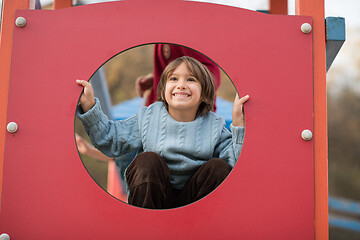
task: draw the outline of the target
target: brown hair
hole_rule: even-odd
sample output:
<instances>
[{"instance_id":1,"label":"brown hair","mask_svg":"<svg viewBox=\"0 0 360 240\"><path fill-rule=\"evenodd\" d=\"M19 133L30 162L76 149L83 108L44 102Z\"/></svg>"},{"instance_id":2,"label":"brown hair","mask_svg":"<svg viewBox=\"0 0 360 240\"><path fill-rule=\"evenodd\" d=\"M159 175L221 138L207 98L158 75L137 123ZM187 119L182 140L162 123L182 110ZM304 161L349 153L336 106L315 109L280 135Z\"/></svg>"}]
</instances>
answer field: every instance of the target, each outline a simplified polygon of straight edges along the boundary
<instances>
[{"instance_id":1,"label":"brown hair","mask_svg":"<svg viewBox=\"0 0 360 240\"><path fill-rule=\"evenodd\" d=\"M214 79L213 75L206 66L197 60L191 57L185 56L178 58L173 61L169 64L167 66L164 70L161 76L160 81L158 85L157 92L157 100L162 101L168 109L168 104L165 99L165 89L166 83L168 79L178 66L184 63L189 71L199 82L201 86L201 98L202 102L199 107L196 116L200 115L201 116L209 111L213 110L214 104L215 92Z\"/></svg>"}]
</instances>

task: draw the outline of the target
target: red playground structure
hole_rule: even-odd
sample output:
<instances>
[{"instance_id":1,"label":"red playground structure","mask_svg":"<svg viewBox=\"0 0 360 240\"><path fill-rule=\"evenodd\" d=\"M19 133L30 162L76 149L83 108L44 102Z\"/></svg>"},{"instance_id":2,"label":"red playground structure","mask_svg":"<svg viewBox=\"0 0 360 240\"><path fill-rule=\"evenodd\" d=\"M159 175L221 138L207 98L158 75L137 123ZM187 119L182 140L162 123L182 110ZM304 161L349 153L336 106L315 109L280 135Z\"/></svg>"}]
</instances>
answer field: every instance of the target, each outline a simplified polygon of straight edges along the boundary
<instances>
[{"instance_id":1,"label":"red playground structure","mask_svg":"<svg viewBox=\"0 0 360 240\"><path fill-rule=\"evenodd\" d=\"M287 0L270 0L270 14L216 4L177 0L126 0L72 7L71 1L55 1L54 10L32 10L32 0L3 0L1 36L0 149L0 190L1 196L0 229L3 239L244 239L328 239L327 150L325 27L323 0L297 0L296 16L287 15ZM130 48L150 43L165 43L182 45L203 53L220 66L233 82L240 95L249 94L251 98L246 106L246 129L243 149L238 162L226 180L214 191L205 198L184 207L164 210L153 210L138 208L124 203L109 195L95 183L84 167L78 153L74 136L75 109L82 89L75 84L75 79L90 79L94 72L113 56Z\"/></svg>"}]
</instances>

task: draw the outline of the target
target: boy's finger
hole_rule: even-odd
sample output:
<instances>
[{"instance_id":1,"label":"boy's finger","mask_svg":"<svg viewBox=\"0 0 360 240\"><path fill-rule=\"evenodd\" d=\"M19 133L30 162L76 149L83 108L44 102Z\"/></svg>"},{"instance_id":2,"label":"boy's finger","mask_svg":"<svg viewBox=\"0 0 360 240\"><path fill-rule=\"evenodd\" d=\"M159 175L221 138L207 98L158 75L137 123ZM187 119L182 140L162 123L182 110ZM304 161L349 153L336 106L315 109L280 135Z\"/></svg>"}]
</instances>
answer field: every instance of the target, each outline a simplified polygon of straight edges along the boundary
<instances>
[{"instance_id":1,"label":"boy's finger","mask_svg":"<svg viewBox=\"0 0 360 240\"><path fill-rule=\"evenodd\" d=\"M81 80L77 79L76 82L78 84L84 86L84 85L83 81L85 80Z\"/></svg>"},{"instance_id":2,"label":"boy's finger","mask_svg":"<svg viewBox=\"0 0 360 240\"><path fill-rule=\"evenodd\" d=\"M240 101L242 104L246 102L249 98L249 95L247 95L243 97L240 99Z\"/></svg>"},{"instance_id":3,"label":"boy's finger","mask_svg":"<svg viewBox=\"0 0 360 240\"><path fill-rule=\"evenodd\" d=\"M81 80L77 79L76 81L78 84L83 86L86 87L90 85L90 83L84 80Z\"/></svg>"}]
</instances>

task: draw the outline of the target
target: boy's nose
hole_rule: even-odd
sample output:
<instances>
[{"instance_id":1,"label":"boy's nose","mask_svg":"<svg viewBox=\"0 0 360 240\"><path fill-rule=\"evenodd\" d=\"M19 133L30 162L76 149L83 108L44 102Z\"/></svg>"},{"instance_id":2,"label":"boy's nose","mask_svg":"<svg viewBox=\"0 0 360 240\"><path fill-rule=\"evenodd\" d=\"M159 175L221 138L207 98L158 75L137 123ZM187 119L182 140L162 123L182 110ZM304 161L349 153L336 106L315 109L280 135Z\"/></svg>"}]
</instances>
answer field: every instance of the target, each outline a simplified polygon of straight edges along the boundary
<instances>
[{"instance_id":1,"label":"boy's nose","mask_svg":"<svg viewBox=\"0 0 360 240\"><path fill-rule=\"evenodd\" d=\"M179 89L185 89L187 87L185 85L181 84L180 84L176 87Z\"/></svg>"},{"instance_id":2,"label":"boy's nose","mask_svg":"<svg viewBox=\"0 0 360 240\"><path fill-rule=\"evenodd\" d=\"M178 83L177 88L181 89L185 89L186 87L186 83L183 81L178 81Z\"/></svg>"}]
</instances>

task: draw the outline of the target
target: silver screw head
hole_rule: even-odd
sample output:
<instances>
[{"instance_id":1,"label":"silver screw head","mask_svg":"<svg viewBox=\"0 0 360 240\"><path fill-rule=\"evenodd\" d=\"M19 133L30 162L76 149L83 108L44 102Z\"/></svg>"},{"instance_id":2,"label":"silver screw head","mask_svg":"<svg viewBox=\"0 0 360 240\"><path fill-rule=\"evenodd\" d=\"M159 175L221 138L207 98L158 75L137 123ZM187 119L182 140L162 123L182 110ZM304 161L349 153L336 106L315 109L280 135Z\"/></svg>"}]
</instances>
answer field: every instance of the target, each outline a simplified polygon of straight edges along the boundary
<instances>
[{"instance_id":1,"label":"silver screw head","mask_svg":"<svg viewBox=\"0 0 360 240\"><path fill-rule=\"evenodd\" d=\"M311 32L312 31L312 27L309 23L305 23L301 25L301 30L302 32L307 34Z\"/></svg>"},{"instance_id":2,"label":"silver screw head","mask_svg":"<svg viewBox=\"0 0 360 240\"><path fill-rule=\"evenodd\" d=\"M0 235L0 240L10 240L10 236L8 234L4 233Z\"/></svg>"},{"instance_id":3,"label":"silver screw head","mask_svg":"<svg viewBox=\"0 0 360 240\"><path fill-rule=\"evenodd\" d=\"M18 126L17 123L13 122L11 122L7 124L7 131L10 133L14 133L18 130ZM0 240L2 240L1 237Z\"/></svg>"},{"instance_id":4,"label":"silver screw head","mask_svg":"<svg viewBox=\"0 0 360 240\"><path fill-rule=\"evenodd\" d=\"M302 131L301 136L303 139L303 140L308 141L312 139L312 132L310 130L306 129Z\"/></svg>"},{"instance_id":5,"label":"silver screw head","mask_svg":"<svg viewBox=\"0 0 360 240\"><path fill-rule=\"evenodd\" d=\"M26 19L23 17L17 17L15 22L16 26L20 27L21 28L25 26L26 24Z\"/></svg>"}]
</instances>

